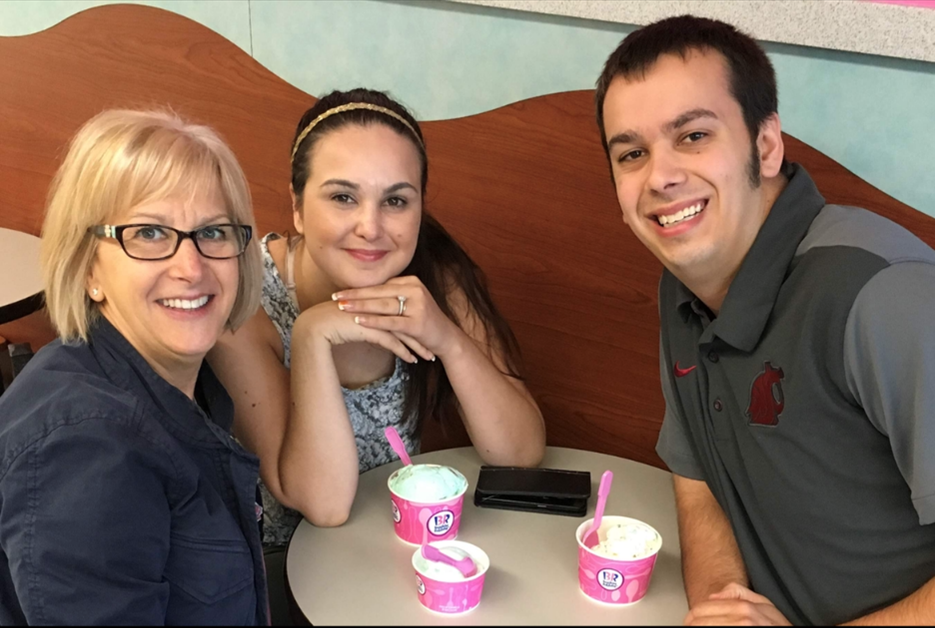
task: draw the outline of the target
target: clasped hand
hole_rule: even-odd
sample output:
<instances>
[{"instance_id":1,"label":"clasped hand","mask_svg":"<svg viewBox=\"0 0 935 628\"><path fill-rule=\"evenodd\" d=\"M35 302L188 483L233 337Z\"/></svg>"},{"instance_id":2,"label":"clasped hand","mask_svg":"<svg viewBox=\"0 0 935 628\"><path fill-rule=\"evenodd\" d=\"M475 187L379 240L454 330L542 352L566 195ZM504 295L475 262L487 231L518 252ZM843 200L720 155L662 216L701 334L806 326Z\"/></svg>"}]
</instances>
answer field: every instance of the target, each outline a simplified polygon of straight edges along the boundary
<instances>
[{"instance_id":1,"label":"clasped hand","mask_svg":"<svg viewBox=\"0 0 935 628\"><path fill-rule=\"evenodd\" d=\"M427 360L434 360L436 356L444 356L451 347L459 328L441 310L426 287L414 276L394 277L382 285L342 290L333 295L334 302L319 304L308 311L316 320L316 326L333 345L349 342L369 342L389 350L408 362L416 361L415 355ZM404 298L405 310L400 314L400 297Z\"/></svg>"},{"instance_id":2,"label":"clasped hand","mask_svg":"<svg viewBox=\"0 0 935 628\"><path fill-rule=\"evenodd\" d=\"M747 625L770 626L787 626L791 624L768 599L739 584L731 583L718 592L711 595L708 599L692 608L685 619L685 625L690 626L713 625Z\"/></svg>"}]
</instances>

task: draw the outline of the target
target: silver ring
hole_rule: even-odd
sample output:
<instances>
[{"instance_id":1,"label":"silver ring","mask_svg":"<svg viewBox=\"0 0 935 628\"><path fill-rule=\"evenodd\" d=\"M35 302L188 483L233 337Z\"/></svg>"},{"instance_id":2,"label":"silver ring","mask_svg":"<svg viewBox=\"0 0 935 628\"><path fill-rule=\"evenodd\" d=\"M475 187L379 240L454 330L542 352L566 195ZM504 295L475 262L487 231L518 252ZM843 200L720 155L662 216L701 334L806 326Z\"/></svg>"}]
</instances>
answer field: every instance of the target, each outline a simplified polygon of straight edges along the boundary
<instances>
[{"instance_id":1,"label":"silver ring","mask_svg":"<svg viewBox=\"0 0 935 628\"><path fill-rule=\"evenodd\" d=\"M399 295L398 297L399 305L398 316L403 316L405 312L406 308L406 303L407 297Z\"/></svg>"}]
</instances>

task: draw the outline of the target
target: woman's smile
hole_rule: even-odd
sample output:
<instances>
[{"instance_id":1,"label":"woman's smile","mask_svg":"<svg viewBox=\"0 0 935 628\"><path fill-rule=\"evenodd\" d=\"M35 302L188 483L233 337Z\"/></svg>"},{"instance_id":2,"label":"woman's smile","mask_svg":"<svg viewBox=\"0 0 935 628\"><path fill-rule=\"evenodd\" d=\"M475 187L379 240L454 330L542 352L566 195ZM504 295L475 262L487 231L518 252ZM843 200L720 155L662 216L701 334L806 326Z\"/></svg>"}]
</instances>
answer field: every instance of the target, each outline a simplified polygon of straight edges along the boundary
<instances>
[{"instance_id":1,"label":"woman's smile","mask_svg":"<svg viewBox=\"0 0 935 628\"><path fill-rule=\"evenodd\" d=\"M386 256L388 252L387 250L373 249L360 249L346 248L345 250L350 256L359 261L369 263L381 261Z\"/></svg>"}]
</instances>

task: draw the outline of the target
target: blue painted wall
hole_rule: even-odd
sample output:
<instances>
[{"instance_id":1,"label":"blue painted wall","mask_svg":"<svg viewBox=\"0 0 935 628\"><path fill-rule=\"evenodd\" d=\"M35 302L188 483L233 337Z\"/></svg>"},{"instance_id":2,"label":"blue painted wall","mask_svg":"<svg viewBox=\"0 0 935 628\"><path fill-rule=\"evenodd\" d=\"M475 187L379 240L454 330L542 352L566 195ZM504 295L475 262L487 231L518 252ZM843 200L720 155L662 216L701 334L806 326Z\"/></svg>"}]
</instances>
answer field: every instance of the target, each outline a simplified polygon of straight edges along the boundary
<instances>
[{"instance_id":1,"label":"blue painted wall","mask_svg":"<svg viewBox=\"0 0 935 628\"><path fill-rule=\"evenodd\" d=\"M420 119L444 119L473 114L533 96L560 91L591 88L606 56L634 26L538 15L440 2L377 0L217 0L149 0L144 3L162 7L201 22L233 41L280 77L317 96L332 89L362 85L388 90L414 110ZM779 76L780 112L785 130L824 152L887 193L935 217L935 178L929 172L935 157L935 64L784 45L766 44ZM49 27L69 15L104 2L92 0L0 1L0 35L22 35Z\"/></svg>"}]
</instances>

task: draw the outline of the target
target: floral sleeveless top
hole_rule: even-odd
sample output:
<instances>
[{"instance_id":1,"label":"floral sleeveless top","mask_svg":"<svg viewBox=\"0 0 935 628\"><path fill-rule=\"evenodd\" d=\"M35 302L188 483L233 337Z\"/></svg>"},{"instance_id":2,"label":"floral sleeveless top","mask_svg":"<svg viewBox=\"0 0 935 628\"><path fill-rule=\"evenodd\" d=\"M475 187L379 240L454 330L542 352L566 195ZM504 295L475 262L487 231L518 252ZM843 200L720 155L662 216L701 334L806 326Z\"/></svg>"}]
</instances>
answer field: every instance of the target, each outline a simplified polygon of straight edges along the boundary
<instances>
[{"instance_id":1,"label":"floral sleeveless top","mask_svg":"<svg viewBox=\"0 0 935 628\"><path fill-rule=\"evenodd\" d=\"M419 452L420 437L415 420L409 419L403 423L402 414L405 398L405 385L408 375L397 356L394 372L389 376L357 389L341 388L357 445L360 473L398 459L383 434L385 427L391 425L395 427L411 455ZM267 247L267 242L282 238L278 234L270 233L261 240L261 247L264 271L261 304L280 335L284 351L284 365L289 368L291 361L291 336L294 323L299 314L299 309L287 286L293 285L292 273L287 271L287 281L283 281ZM268 546L285 545L302 518L301 514L280 504L260 480L260 488L263 504L263 543ZM291 256L294 251L290 245L287 255ZM291 271L291 260L287 267Z\"/></svg>"}]
</instances>

